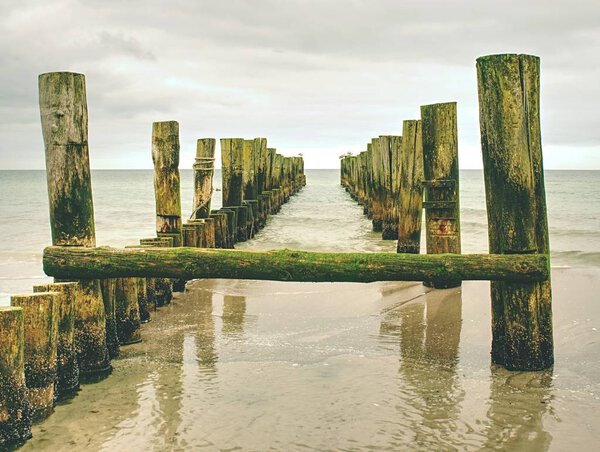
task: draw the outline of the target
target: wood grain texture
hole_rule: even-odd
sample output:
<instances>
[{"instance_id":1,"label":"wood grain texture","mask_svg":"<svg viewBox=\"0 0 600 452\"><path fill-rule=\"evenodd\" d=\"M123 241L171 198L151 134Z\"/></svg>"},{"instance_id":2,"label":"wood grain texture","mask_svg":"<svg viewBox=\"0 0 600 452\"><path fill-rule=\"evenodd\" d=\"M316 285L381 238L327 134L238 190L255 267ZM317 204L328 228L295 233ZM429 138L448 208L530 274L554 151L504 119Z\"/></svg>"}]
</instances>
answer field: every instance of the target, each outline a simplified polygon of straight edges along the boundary
<instances>
[{"instance_id":1,"label":"wood grain texture","mask_svg":"<svg viewBox=\"0 0 600 452\"><path fill-rule=\"evenodd\" d=\"M479 104L490 252L503 254L530 253L548 254L549 246L542 158L539 102L540 84L540 69L539 58L528 55L506 54L481 57L477 61ZM492 361L512 370L538 370L553 366L553 349L551 285L548 280L543 282L516 284L501 282L492 283Z\"/></svg>"},{"instance_id":2,"label":"wood grain texture","mask_svg":"<svg viewBox=\"0 0 600 452\"><path fill-rule=\"evenodd\" d=\"M214 164L215 148L216 140L211 138L197 139L196 158L193 166L194 174L194 192L192 213L191 218L207 218L211 209L211 201L213 189Z\"/></svg>"},{"instance_id":3,"label":"wood grain texture","mask_svg":"<svg viewBox=\"0 0 600 452\"><path fill-rule=\"evenodd\" d=\"M132 249L61 247L47 247L44 251L44 271L49 275L108 278L117 275L127 276L166 277L190 279L197 278L225 278L312 282L368 282L389 280L394 281L419 281L444 276L453 279L482 280L541 281L548 279L548 260L546 255L454 255L450 254L422 255L387 253L324 253L283 250L266 252L186 248L148 248Z\"/></svg>"}]
</instances>

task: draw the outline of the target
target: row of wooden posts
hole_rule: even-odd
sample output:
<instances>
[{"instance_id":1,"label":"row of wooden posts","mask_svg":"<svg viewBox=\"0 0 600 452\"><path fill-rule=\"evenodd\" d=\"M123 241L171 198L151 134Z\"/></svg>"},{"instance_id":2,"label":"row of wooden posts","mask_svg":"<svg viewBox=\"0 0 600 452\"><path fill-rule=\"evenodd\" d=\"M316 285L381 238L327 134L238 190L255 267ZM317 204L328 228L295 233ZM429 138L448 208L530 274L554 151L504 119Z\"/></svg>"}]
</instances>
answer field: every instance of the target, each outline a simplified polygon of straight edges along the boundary
<instances>
[{"instance_id":1,"label":"row of wooden posts","mask_svg":"<svg viewBox=\"0 0 600 452\"><path fill-rule=\"evenodd\" d=\"M451 173L435 174L436 165L447 169L453 166L434 162L428 175L425 164L421 182L417 170L419 151L426 158L428 139L442 161L450 154L439 144L447 141L436 130L444 121L435 117L454 105L432 106L429 120L426 107L420 120L405 124L400 149L398 138L381 140L362 157L345 160L342 178L372 214L391 235L398 234L400 253L320 253L291 251L253 252L196 248L212 240L203 236L212 226L207 189L199 190L189 227L181 224L178 164L179 145L176 123L158 123L153 127L157 237L129 249L96 248L87 139L87 113L84 76L69 73L47 74L40 76L40 103L46 155L53 246L44 249L44 271L56 281L77 281L77 285L39 288L46 291L14 300L14 304L26 305L26 298L35 300L31 312L16 308L0 309L0 333L4 344L0 358L0 441L23 441L29 433L28 403L38 397L47 397L55 375L52 345L57 323L54 316L41 313L66 310L69 302L55 302L69 286L73 291L75 347L86 346L78 351L79 368L83 373L105 372L110 368L106 336L106 313L101 290L112 291L111 284L100 280L142 278L160 292L160 279L226 278L292 281L337 281L418 280L449 285L462 280L491 280L492 305L492 361L511 370L538 370L553 366L552 325L548 235L539 120L539 58L515 54L483 57L477 60L481 132L491 255L462 255L457 252L419 255L414 223L402 223L421 208L422 181L429 191L424 205L442 243L440 251L458 231L458 175ZM266 143L238 139L222 141L225 216L228 227L222 229L221 246L229 246L223 235L243 240L261 223L261 215L275 211L287 195L304 184L302 161L270 159L270 170L262 164ZM195 178L198 187L204 186L202 169L210 160L211 143L200 143ZM357 165L372 165L376 158L392 172L365 172ZM140 306L131 294L125 317ZM250 163L243 156L253 150L258 159ZM427 138L427 124L433 124L433 137ZM396 164L392 167L393 149L398 150ZM133 341L135 329L123 331ZM29 331L37 321L46 327ZM114 290L127 291L123 281ZM279 186L273 186L273 177L280 177ZM200 229L193 220L205 220Z\"/></svg>"},{"instance_id":2,"label":"row of wooden posts","mask_svg":"<svg viewBox=\"0 0 600 452\"><path fill-rule=\"evenodd\" d=\"M141 276L97 279L56 278L54 283L33 286L33 294L12 295L10 307L0 307L0 449L23 443L31 436L31 423L45 418L52 413L56 401L77 393L81 382L94 382L111 373L110 359L118 357L120 346L141 342L141 325L151 320L151 311L170 303L173 292L185 289L185 279ZM179 124L175 121L153 123L152 138L157 237L140 239L140 243L127 248L144 249L185 247L204 248L233 248L235 243L252 238L266 223L268 216L277 212L306 182L302 157L285 157L268 147L266 139L221 139L223 209L211 210L216 139L198 139L194 166L194 194L193 211L186 223L182 224L179 165ZM45 148L52 237L53 245L66 247L95 246L95 232L87 140L87 108L84 75L71 73L49 73L39 78L40 105Z\"/></svg>"},{"instance_id":3,"label":"row of wooden posts","mask_svg":"<svg viewBox=\"0 0 600 452\"><path fill-rule=\"evenodd\" d=\"M372 140L364 151L355 156L347 155L341 158L341 183L351 195L364 206L364 213L372 219L374 231L381 231L383 239L397 239L397 253L420 253L422 210L426 212L425 236L428 254L461 253L460 232L459 181L456 102L421 106L421 119L404 121L402 136L381 136ZM538 56L506 54L482 57L477 60L479 111L488 225L489 248L491 253L513 257L517 255L549 255L549 247L540 128L540 62ZM491 281L492 317L492 361L515 370L532 370L549 368L553 363L553 345L550 270L545 280L527 283L503 280ZM452 280L450 270L445 277L423 281L435 287L452 287L460 284L460 280Z\"/></svg>"},{"instance_id":4,"label":"row of wooden posts","mask_svg":"<svg viewBox=\"0 0 600 452\"><path fill-rule=\"evenodd\" d=\"M460 233L459 179L457 127L457 107L455 102L421 106L421 120L404 120L402 136L380 136L371 140L366 150L355 156L347 155L341 157L341 183L354 199L364 206L364 212L372 221L374 231L381 232L383 239L397 240L397 253L420 253L422 210L426 209L426 241L428 254L450 253L461 254ZM459 286L461 281L441 279L433 281L425 281L426 285L438 288L446 288Z\"/></svg>"}]
</instances>

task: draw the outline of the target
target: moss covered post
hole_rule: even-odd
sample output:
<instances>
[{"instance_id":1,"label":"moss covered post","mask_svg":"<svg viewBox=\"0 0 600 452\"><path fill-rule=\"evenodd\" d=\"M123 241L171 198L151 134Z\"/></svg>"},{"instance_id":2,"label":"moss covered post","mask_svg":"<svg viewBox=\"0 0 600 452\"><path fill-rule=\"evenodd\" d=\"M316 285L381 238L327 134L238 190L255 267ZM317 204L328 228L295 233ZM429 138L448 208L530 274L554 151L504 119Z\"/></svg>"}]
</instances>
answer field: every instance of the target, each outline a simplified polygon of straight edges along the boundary
<instances>
[{"instance_id":1,"label":"moss covered post","mask_svg":"<svg viewBox=\"0 0 600 452\"><path fill-rule=\"evenodd\" d=\"M120 345L128 345L141 342L141 322L139 313L138 294L138 278L130 277L128 278L117 278L116 283L116 324Z\"/></svg>"},{"instance_id":2,"label":"moss covered post","mask_svg":"<svg viewBox=\"0 0 600 452\"><path fill-rule=\"evenodd\" d=\"M542 157L540 119L540 58L531 55L503 54L480 57L477 63L480 122L488 221L489 248L491 253L506 254L549 254L548 230ZM491 281L492 315L492 361L511 370L541 370L553 366L553 345L551 284L549 279L543 282L520 283Z\"/></svg>"},{"instance_id":3,"label":"moss covered post","mask_svg":"<svg viewBox=\"0 0 600 452\"><path fill-rule=\"evenodd\" d=\"M85 77L81 74L66 72L45 73L39 76L39 100L43 138L45 147L46 168L52 238L53 244L59 246L96 246L95 229L88 146L88 122ZM104 376L111 371L106 343L105 315L99 280L78 280L80 285L78 299L75 305L75 345L77 350L81 376L85 378L95 378Z\"/></svg>"},{"instance_id":4,"label":"moss covered post","mask_svg":"<svg viewBox=\"0 0 600 452\"><path fill-rule=\"evenodd\" d=\"M116 278L101 279L101 290L105 309L106 323L106 340L109 356L111 359L117 357L120 351L119 342L116 325Z\"/></svg>"},{"instance_id":5,"label":"moss covered post","mask_svg":"<svg viewBox=\"0 0 600 452\"><path fill-rule=\"evenodd\" d=\"M24 308L24 331L25 375L27 390L27 398L30 405L32 420L37 421L44 419L52 413L54 408L55 385L57 377L58 310L60 294L55 292L40 292L42 293L11 295L11 305Z\"/></svg>"},{"instance_id":6,"label":"moss covered post","mask_svg":"<svg viewBox=\"0 0 600 452\"><path fill-rule=\"evenodd\" d=\"M421 120L404 120L403 125L402 146L400 156L400 177L399 209L398 213L399 219L397 253L420 253L421 222L422 218L422 191L423 169L423 152L422 147Z\"/></svg>"},{"instance_id":7,"label":"moss covered post","mask_svg":"<svg viewBox=\"0 0 600 452\"><path fill-rule=\"evenodd\" d=\"M216 140L211 138L197 139L196 158L193 166L194 174L194 187L193 210L191 217L196 219L209 217L210 211L213 184L215 146Z\"/></svg>"},{"instance_id":8,"label":"moss covered post","mask_svg":"<svg viewBox=\"0 0 600 452\"><path fill-rule=\"evenodd\" d=\"M173 237L173 246L181 246L181 207L180 190L179 157L180 150L179 137L179 125L177 121L166 121L162 122L154 122L152 129L152 156L154 167L154 184L156 208L156 230L158 238L164 235Z\"/></svg>"},{"instance_id":9,"label":"moss covered post","mask_svg":"<svg viewBox=\"0 0 600 452\"><path fill-rule=\"evenodd\" d=\"M426 245L428 254L450 253L461 254L460 225L459 187L458 147L457 130L457 113L456 102L450 102L421 106L422 134L423 151L424 193L426 199L423 203L426 213ZM437 288L447 288L460 286L460 281L435 280L423 282L427 286Z\"/></svg>"},{"instance_id":10,"label":"moss covered post","mask_svg":"<svg viewBox=\"0 0 600 452\"><path fill-rule=\"evenodd\" d=\"M24 324L23 309L19 307L8 307L0 306L0 338L2 338L2 345L0 349L0 450L9 450L13 447L18 447L31 437L31 421L24 370Z\"/></svg>"},{"instance_id":11,"label":"moss covered post","mask_svg":"<svg viewBox=\"0 0 600 452\"><path fill-rule=\"evenodd\" d=\"M77 360L77 354L75 346L75 305L77 301L77 296L79 288L79 284L75 282L66 282L64 283L57 283L37 285L33 287L34 293L43 292L55 292L61 295L57 298L58 304L58 331L57 354L57 367L56 396L57 400L61 400L76 393L80 386L79 375L79 366Z\"/></svg>"}]
</instances>

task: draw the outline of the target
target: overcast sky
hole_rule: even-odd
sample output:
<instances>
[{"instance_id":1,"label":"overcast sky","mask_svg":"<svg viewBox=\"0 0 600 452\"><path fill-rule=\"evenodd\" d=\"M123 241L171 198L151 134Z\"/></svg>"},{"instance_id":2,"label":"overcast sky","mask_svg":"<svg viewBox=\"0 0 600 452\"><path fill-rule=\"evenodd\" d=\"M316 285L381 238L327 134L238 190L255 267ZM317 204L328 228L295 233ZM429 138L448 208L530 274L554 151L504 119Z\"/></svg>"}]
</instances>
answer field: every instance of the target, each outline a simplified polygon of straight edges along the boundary
<instances>
[{"instance_id":1,"label":"overcast sky","mask_svg":"<svg viewBox=\"0 0 600 452\"><path fill-rule=\"evenodd\" d=\"M85 73L87 82L91 168L151 168L150 138L152 121L178 120L181 134L181 168L191 168L197 137L267 137L269 146L288 156L303 152L307 168L337 168L340 153L363 151L371 137L386 134L401 134L403 119L418 119L420 104L458 101L460 167L481 168L475 63L477 56L494 53L530 53L542 57L542 133L546 169L600 169L600 0L409 1L401 0L223 0L156 1L60 0L28 1L0 0L0 169L45 168L38 104L37 77L39 73L65 70Z\"/></svg>"}]
</instances>

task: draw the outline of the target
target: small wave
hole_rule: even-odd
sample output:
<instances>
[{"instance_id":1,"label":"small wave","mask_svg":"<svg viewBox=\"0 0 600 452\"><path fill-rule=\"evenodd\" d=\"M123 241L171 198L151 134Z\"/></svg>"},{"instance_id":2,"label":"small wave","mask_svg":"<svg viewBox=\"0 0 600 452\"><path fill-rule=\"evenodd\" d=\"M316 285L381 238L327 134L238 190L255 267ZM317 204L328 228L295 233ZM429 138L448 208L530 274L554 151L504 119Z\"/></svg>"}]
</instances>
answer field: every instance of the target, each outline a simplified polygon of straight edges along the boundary
<instances>
[{"instance_id":1,"label":"small wave","mask_svg":"<svg viewBox=\"0 0 600 452\"><path fill-rule=\"evenodd\" d=\"M551 254L552 264L556 263L559 266L572 266L587 267L591 266L596 267L600 267L600 252L589 252L578 250L572 250L568 251L552 251Z\"/></svg>"}]
</instances>

